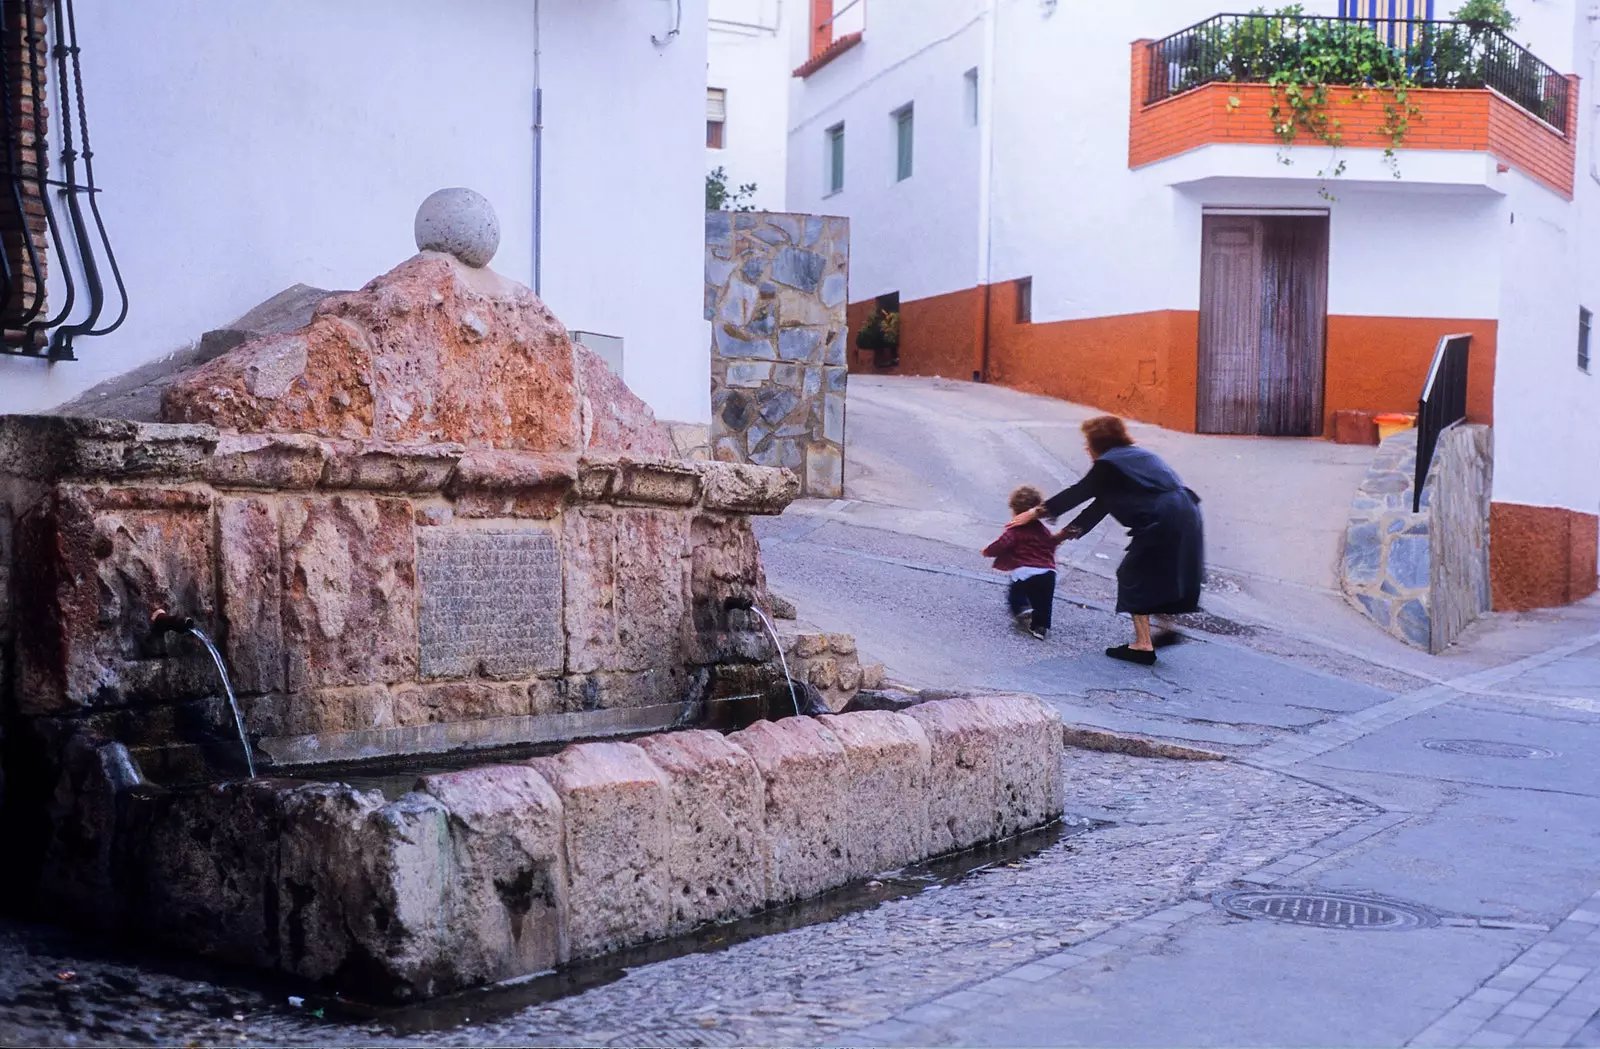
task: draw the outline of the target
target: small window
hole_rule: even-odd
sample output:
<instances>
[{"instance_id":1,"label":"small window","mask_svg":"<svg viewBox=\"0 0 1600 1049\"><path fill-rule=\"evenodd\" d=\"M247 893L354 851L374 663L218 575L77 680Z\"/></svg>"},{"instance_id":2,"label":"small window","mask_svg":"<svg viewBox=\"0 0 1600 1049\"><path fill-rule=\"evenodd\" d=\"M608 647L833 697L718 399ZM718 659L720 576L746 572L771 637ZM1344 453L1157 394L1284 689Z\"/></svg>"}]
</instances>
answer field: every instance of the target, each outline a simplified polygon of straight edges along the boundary
<instances>
[{"instance_id":1,"label":"small window","mask_svg":"<svg viewBox=\"0 0 1600 1049\"><path fill-rule=\"evenodd\" d=\"M709 149L723 149L725 140L726 106L726 89L707 88L706 144Z\"/></svg>"},{"instance_id":2,"label":"small window","mask_svg":"<svg viewBox=\"0 0 1600 1049\"><path fill-rule=\"evenodd\" d=\"M1016 280L1016 324L1028 324L1032 322L1032 277Z\"/></svg>"},{"instance_id":3,"label":"small window","mask_svg":"<svg viewBox=\"0 0 1600 1049\"><path fill-rule=\"evenodd\" d=\"M1578 361L1579 369L1588 373L1590 366L1590 335L1593 314L1590 310L1580 307L1579 316Z\"/></svg>"},{"instance_id":4,"label":"small window","mask_svg":"<svg viewBox=\"0 0 1600 1049\"><path fill-rule=\"evenodd\" d=\"M844 171L845 129L842 123L828 129L826 133L828 160L828 193L840 193L844 187Z\"/></svg>"},{"instance_id":5,"label":"small window","mask_svg":"<svg viewBox=\"0 0 1600 1049\"><path fill-rule=\"evenodd\" d=\"M965 117L968 125L975 127L980 123L979 94L979 73L977 67L969 70L964 74L965 102Z\"/></svg>"},{"instance_id":6,"label":"small window","mask_svg":"<svg viewBox=\"0 0 1600 1049\"><path fill-rule=\"evenodd\" d=\"M897 158L896 175L897 181L903 181L911 177L913 168L913 152L914 126L913 107L909 104L894 112L893 116L896 130Z\"/></svg>"}]
</instances>

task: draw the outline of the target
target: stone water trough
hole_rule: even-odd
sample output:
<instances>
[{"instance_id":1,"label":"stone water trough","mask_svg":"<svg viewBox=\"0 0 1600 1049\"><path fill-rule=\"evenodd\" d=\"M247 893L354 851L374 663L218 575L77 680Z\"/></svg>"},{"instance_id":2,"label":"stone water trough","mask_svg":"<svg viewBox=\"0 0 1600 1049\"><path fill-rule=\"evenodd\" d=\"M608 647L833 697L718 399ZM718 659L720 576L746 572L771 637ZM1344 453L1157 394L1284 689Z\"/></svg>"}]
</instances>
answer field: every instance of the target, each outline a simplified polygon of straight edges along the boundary
<instances>
[{"instance_id":1,"label":"stone water trough","mask_svg":"<svg viewBox=\"0 0 1600 1049\"><path fill-rule=\"evenodd\" d=\"M251 339L170 381L156 420L0 416L0 665L9 889L47 916L292 976L366 999L409 1000L514 977L823 893L860 877L1046 824L1063 810L1058 716L1032 696L949 699L909 709L763 719L788 692L760 614L772 610L749 514L780 514L798 491L789 471L673 459L669 434L600 360L576 345L530 290L448 253L425 251L357 292L324 297L301 328ZM238 696L236 711L191 623L215 642ZM375 768L403 789L371 787Z\"/></svg>"}]
</instances>

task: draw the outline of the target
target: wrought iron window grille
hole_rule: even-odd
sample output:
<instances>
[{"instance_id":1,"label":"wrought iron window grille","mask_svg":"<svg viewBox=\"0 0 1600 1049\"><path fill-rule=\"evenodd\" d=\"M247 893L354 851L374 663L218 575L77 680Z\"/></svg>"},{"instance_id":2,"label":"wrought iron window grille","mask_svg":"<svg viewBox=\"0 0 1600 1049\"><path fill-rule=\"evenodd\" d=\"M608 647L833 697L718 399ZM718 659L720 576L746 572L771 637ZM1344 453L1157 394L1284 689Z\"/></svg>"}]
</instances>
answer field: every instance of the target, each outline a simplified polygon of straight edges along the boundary
<instances>
[{"instance_id":1,"label":"wrought iron window grille","mask_svg":"<svg viewBox=\"0 0 1600 1049\"><path fill-rule=\"evenodd\" d=\"M74 343L77 338L104 335L116 330L127 318L129 299L99 205L80 62L81 52L72 0L3 0L0 36L0 127L5 137L3 181L0 185L0 284L3 326L0 352L58 361L75 359ZM59 178L51 169L46 79L53 66L55 98L59 112ZM58 306L53 312L47 299L50 248L58 262ZM114 309L109 295L108 278L115 291Z\"/></svg>"}]
</instances>

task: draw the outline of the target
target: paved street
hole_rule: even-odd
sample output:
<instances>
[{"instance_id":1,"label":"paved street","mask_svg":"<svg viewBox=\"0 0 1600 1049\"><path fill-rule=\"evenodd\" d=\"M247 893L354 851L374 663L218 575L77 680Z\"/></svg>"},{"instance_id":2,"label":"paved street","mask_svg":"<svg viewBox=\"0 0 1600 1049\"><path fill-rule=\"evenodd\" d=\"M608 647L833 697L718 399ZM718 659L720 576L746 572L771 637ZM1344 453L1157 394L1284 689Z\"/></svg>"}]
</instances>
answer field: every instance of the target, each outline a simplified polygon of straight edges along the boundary
<instances>
[{"instance_id":1,"label":"paved street","mask_svg":"<svg viewBox=\"0 0 1600 1049\"><path fill-rule=\"evenodd\" d=\"M893 405L901 391L864 384L850 418L862 465L848 502L804 504L760 525L770 582L811 623L857 634L864 658L884 661L892 678L919 686L1030 690L1046 697L1076 726L1158 739L1229 760L1175 760L1070 748L1064 752L1070 824L1060 835L954 865L902 872L829 907L713 933L674 958L669 951L407 1010L360 1015L314 998L295 1008L287 997L305 992L177 961L116 955L61 933L13 924L0 928L0 1035L7 1043L590 1044L1600 1046L1600 603L1486 621L1444 657L1416 655L1341 610L1327 587L1270 576L1302 555L1253 541L1222 557L1192 643L1164 651L1152 670L1110 662L1100 650L1124 639L1127 624L1109 611L1116 539L1109 529L1074 549L1058 590L1057 627L1047 643L1016 633L1002 612L1003 582L975 552L1004 517L1003 496L1013 483L1082 468L1042 444L1029 472L1002 453L971 459ZM1218 904L1220 894L1268 887L1379 897L1413 928L1327 928L1237 915ZM996 433L995 392L976 388L969 418L958 390L941 392L944 426ZM1212 533L1233 521L1244 535L1246 500L1202 490ZM1332 454L1315 442L1269 449L1275 458ZM1172 458L1197 454L1167 435Z\"/></svg>"}]
</instances>

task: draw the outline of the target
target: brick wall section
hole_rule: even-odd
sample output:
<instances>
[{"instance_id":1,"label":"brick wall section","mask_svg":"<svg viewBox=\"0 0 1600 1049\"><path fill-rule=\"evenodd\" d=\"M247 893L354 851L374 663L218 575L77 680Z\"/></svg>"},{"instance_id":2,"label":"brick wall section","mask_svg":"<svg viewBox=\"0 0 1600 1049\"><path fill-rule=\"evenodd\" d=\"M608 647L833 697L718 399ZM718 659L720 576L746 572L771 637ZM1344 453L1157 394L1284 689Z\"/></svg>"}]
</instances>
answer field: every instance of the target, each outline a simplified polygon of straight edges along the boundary
<instances>
[{"instance_id":1,"label":"brick wall section","mask_svg":"<svg viewBox=\"0 0 1600 1049\"><path fill-rule=\"evenodd\" d=\"M41 281L47 274L47 231L44 206L39 193L37 166L31 162L37 136L46 135L48 110L40 100L35 99L33 81L36 69L39 82L45 84L48 67L47 38L43 4L35 0L2 0L0 14L17 43L14 52L1 56L12 91L0 103L8 107L7 119L18 138L20 170L13 173L10 150L0 149L0 177L8 181L16 174L22 178L24 220L20 222L13 206L8 203L0 212L0 242L13 274L27 273L31 276L12 288L9 300L0 305L0 316L4 321L4 342L11 346L20 345L26 335L12 322L31 307L44 289L33 279L26 242L31 238ZM34 44L30 55L27 40L31 32Z\"/></svg>"},{"instance_id":2,"label":"brick wall section","mask_svg":"<svg viewBox=\"0 0 1600 1049\"><path fill-rule=\"evenodd\" d=\"M1570 199L1573 192L1576 156L1575 138L1549 126L1490 90L1417 89L1409 96L1420 112L1412 118L1402 148L1486 152ZM1275 89L1263 84L1212 83L1149 106L1144 105L1150 50L1146 40L1133 45L1129 165L1133 169L1209 144L1279 145L1272 117ZM1385 130L1387 95L1348 88L1331 88L1329 113L1342 124L1343 144L1348 147L1385 149L1392 143ZM1570 77L1573 99L1577 99L1577 77ZM1300 143L1316 140L1301 130Z\"/></svg>"}]
</instances>

